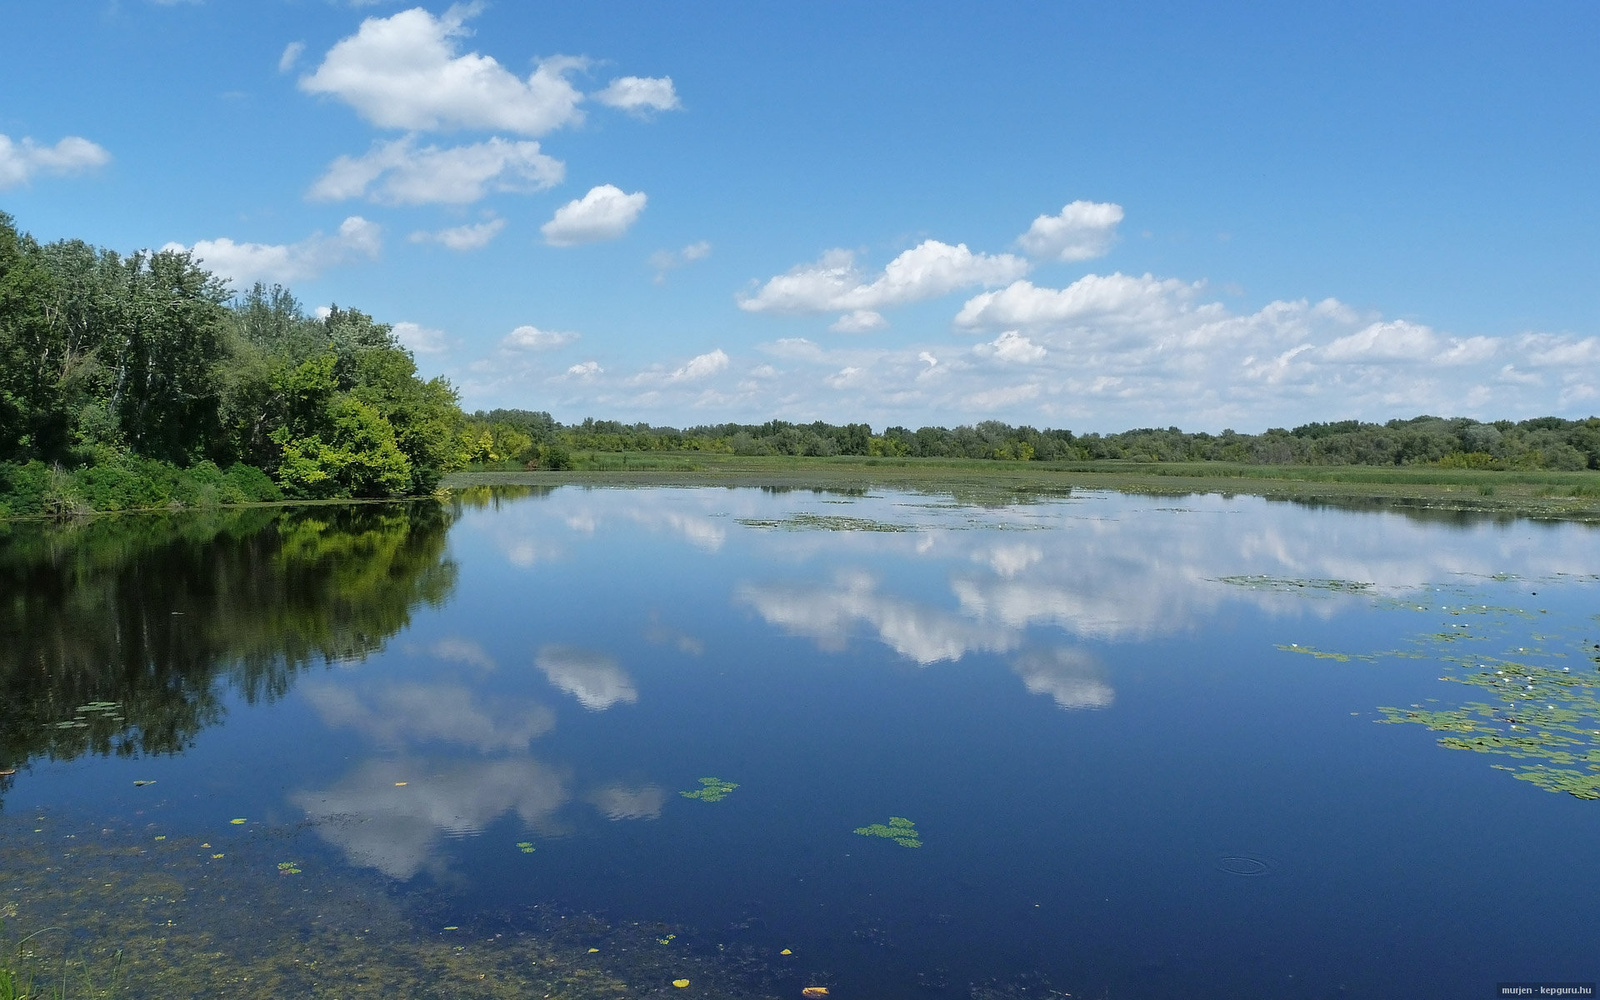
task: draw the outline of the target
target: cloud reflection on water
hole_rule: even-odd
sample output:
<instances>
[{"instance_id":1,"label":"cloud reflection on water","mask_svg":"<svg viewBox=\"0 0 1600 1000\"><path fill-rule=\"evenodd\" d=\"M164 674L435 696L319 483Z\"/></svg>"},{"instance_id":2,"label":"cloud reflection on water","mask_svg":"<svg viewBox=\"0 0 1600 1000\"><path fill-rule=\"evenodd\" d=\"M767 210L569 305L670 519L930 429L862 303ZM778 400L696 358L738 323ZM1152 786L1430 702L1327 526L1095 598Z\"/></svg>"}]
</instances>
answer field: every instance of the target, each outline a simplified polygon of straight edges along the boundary
<instances>
[{"instance_id":1,"label":"cloud reflection on water","mask_svg":"<svg viewBox=\"0 0 1600 1000\"><path fill-rule=\"evenodd\" d=\"M415 758L369 761L329 789L291 793L289 802L304 810L322 838L342 850L352 863L370 867L396 879L410 879L429 864L441 837L475 835L505 813L514 812L529 826L545 832L559 832L553 816L570 798L562 772L530 758L505 760L439 763Z\"/></svg>"},{"instance_id":2,"label":"cloud reflection on water","mask_svg":"<svg viewBox=\"0 0 1600 1000\"><path fill-rule=\"evenodd\" d=\"M1022 679L1027 690L1033 694L1048 695L1064 710L1109 708L1115 700L1115 692L1103 678L1103 671L1097 659L1085 651L1067 647L1057 647L1049 650L1035 650L1024 653L1013 662L1013 669Z\"/></svg>"},{"instance_id":3,"label":"cloud reflection on water","mask_svg":"<svg viewBox=\"0 0 1600 1000\"><path fill-rule=\"evenodd\" d=\"M535 663L554 687L574 696L587 710L602 711L620 702L632 704L638 701L638 692L631 677L621 669L614 658L599 652L570 646L548 645L539 650Z\"/></svg>"},{"instance_id":4,"label":"cloud reflection on water","mask_svg":"<svg viewBox=\"0 0 1600 1000\"><path fill-rule=\"evenodd\" d=\"M585 798L609 819L614 821L658 819L666 801L666 792L658 786L648 785L637 788L632 788L618 784L611 784L590 792Z\"/></svg>"},{"instance_id":5,"label":"cloud reflection on water","mask_svg":"<svg viewBox=\"0 0 1600 1000\"><path fill-rule=\"evenodd\" d=\"M735 592L735 601L751 606L764 620L792 634L812 638L823 651L843 650L854 625L867 624L880 640L902 655L924 665L945 660L958 660L973 650L1005 651L1015 646L1018 636L989 628L969 619L903 599L878 593L878 583L866 573L841 573L836 586L776 585L742 585Z\"/></svg>"},{"instance_id":6,"label":"cloud reflection on water","mask_svg":"<svg viewBox=\"0 0 1600 1000\"><path fill-rule=\"evenodd\" d=\"M306 684L303 692L326 726L354 728L382 747L434 742L451 742L486 752L500 750L525 750L532 740L550 731L555 726L555 714L547 707L531 700L496 698L492 704L480 704L469 689L460 685L405 683L396 683L359 688L335 684Z\"/></svg>"}]
</instances>

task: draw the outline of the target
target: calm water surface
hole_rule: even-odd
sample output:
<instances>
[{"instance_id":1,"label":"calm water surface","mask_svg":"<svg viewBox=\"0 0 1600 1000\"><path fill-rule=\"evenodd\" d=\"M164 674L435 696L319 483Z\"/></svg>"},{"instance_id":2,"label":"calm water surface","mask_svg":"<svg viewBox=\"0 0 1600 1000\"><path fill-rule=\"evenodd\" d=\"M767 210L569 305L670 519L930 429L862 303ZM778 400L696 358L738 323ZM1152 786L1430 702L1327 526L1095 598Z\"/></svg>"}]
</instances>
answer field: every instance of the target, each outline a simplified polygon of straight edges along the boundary
<instances>
[{"instance_id":1,"label":"calm water surface","mask_svg":"<svg viewBox=\"0 0 1600 1000\"><path fill-rule=\"evenodd\" d=\"M300 884L337 872L368 880L429 928L467 927L535 903L673 930L661 948L771 957L754 992L798 997L801 986L827 984L835 997L1489 997L1500 980L1594 980L1600 973L1600 804L1518 780L1519 771L1600 762L1592 694L1600 639L1600 532L1586 526L1315 509L1248 498L1151 498L1095 493L964 503L943 494L565 488L468 492L449 504L247 512L211 518L105 521L63 533L15 525L0 547L0 765L1 848L84 826L218 842L287 830ZM1435 712L1486 700L1484 688L1447 680L1484 673L1544 704L1559 733L1520 757L1447 749L1425 725L1387 725L1381 708ZM914 823L920 847L853 832L893 817ZM1508 734L1534 706L1494 689L1487 700ZM706 777L738 785L719 801L685 797ZM14 911L28 884L0 875Z\"/></svg>"}]
</instances>

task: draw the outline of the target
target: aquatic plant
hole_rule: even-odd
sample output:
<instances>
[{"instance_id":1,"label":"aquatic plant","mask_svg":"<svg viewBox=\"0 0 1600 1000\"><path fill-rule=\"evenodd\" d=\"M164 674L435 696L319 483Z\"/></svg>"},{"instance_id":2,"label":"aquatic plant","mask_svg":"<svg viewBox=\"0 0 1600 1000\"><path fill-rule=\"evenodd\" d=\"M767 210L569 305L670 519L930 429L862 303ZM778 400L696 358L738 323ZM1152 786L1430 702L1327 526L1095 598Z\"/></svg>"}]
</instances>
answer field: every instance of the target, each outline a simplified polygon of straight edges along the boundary
<instances>
[{"instance_id":1,"label":"aquatic plant","mask_svg":"<svg viewBox=\"0 0 1600 1000\"><path fill-rule=\"evenodd\" d=\"M1289 593L1300 591L1331 593L1364 594L1371 591L1373 583L1335 579L1278 577L1258 574L1254 575L1233 575L1217 578L1217 582L1258 591Z\"/></svg>"},{"instance_id":2,"label":"aquatic plant","mask_svg":"<svg viewBox=\"0 0 1600 1000\"><path fill-rule=\"evenodd\" d=\"M173 837L150 848L142 824L67 826L0 816L0 870L6 877L0 912L8 927L60 927L64 933L37 938L20 953L0 935L0 970L13 971L22 958L23 988L0 1000L104 1000L114 997L232 997L249 1000L289 997L341 997L345 1000L391 1000L398 997L449 996L458 1000L518 1000L549 995L571 1000L612 1000L646 993L678 978L691 979L701 1000L778 1000L764 984L771 972L719 947L663 948L652 943L664 935L691 936L681 927L655 923L610 923L591 915L537 904L521 913L514 933L499 921L486 925L442 919L441 902L398 901L381 877L336 866L318 866L316 891L307 893L304 881L279 877L274 864L295 830L267 828L265 837L243 838L226 863L211 860L198 838ZM69 945L66 961L40 944ZM62 844L70 844L71 865L60 868Z\"/></svg>"},{"instance_id":3,"label":"aquatic plant","mask_svg":"<svg viewBox=\"0 0 1600 1000\"><path fill-rule=\"evenodd\" d=\"M76 997L91 1000L109 1000L116 996L122 967L122 951L111 954L103 982L97 985L94 969L84 959L71 959L63 955L53 961L31 944L43 935L62 931L61 927L46 927L25 936L9 947L0 947L0 1000L71 1000ZM4 931L4 923L0 920L0 936Z\"/></svg>"},{"instance_id":4,"label":"aquatic plant","mask_svg":"<svg viewBox=\"0 0 1600 1000\"><path fill-rule=\"evenodd\" d=\"M704 777L698 780L702 788L692 791L679 791L681 796L706 802L717 802L723 799L740 785L730 782L714 777Z\"/></svg>"},{"instance_id":5,"label":"aquatic plant","mask_svg":"<svg viewBox=\"0 0 1600 1000\"><path fill-rule=\"evenodd\" d=\"M1418 725L1443 735L1436 742L1446 749L1471 751L1526 762L1515 766L1495 765L1538 788L1600 801L1600 679L1592 672L1572 670L1572 645L1587 657L1600 646L1584 634L1591 625L1553 622L1545 608L1529 609L1488 603L1481 593L1458 587L1430 587L1429 605L1406 603L1395 606L1441 614L1445 628L1413 635L1409 648L1361 654L1329 652L1298 644L1280 645L1278 649L1330 660L1375 662L1383 658L1434 659L1448 670L1438 680L1475 688L1488 698L1431 708L1419 703L1408 707L1380 706L1381 723ZM1467 641L1480 649L1502 646L1505 655L1463 655ZM1451 602L1431 605L1433 594Z\"/></svg>"},{"instance_id":6,"label":"aquatic plant","mask_svg":"<svg viewBox=\"0 0 1600 1000\"><path fill-rule=\"evenodd\" d=\"M1472 671L1447 675L1440 680L1469 685L1493 696L1495 701L1466 702L1457 708L1437 711L1420 708L1379 707L1385 723L1421 725L1433 731L1457 734L1438 739L1442 747L1537 762L1513 770L1516 777L1553 792L1564 792L1583 799L1600 799L1600 703L1594 676L1517 661L1489 657L1473 663Z\"/></svg>"},{"instance_id":7,"label":"aquatic plant","mask_svg":"<svg viewBox=\"0 0 1600 1000\"><path fill-rule=\"evenodd\" d=\"M914 848L922 846L922 841L913 821L904 817L891 816L887 824L877 824L856 828L853 832L859 835L877 837L892 840L903 847Z\"/></svg>"},{"instance_id":8,"label":"aquatic plant","mask_svg":"<svg viewBox=\"0 0 1600 1000\"><path fill-rule=\"evenodd\" d=\"M919 530L918 526L839 515L823 515L804 512L798 512L781 519L766 519L744 518L737 519L740 524L750 527L796 531L805 530L887 532L903 532Z\"/></svg>"}]
</instances>

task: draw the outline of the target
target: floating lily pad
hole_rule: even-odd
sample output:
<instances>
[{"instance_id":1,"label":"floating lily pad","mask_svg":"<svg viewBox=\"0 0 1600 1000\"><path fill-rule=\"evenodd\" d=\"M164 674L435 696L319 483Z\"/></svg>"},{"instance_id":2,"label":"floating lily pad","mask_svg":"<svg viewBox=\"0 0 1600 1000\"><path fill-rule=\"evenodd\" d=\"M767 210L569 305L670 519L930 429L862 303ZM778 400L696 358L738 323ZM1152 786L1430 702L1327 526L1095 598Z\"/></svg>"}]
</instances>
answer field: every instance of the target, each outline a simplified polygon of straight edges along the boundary
<instances>
[{"instance_id":1,"label":"floating lily pad","mask_svg":"<svg viewBox=\"0 0 1600 1000\"><path fill-rule=\"evenodd\" d=\"M693 791L680 791L680 795L686 798L695 799L706 802L719 802L734 790L740 786L736 783L732 783L716 777L705 777L698 780L702 787Z\"/></svg>"},{"instance_id":2,"label":"floating lily pad","mask_svg":"<svg viewBox=\"0 0 1600 1000\"><path fill-rule=\"evenodd\" d=\"M876 824L854 829L854 834L890 839L904 847L913 848L922 846L922 841L913 821L903 817L891 816L887 824Z\"/></svg>"}]
</instances>

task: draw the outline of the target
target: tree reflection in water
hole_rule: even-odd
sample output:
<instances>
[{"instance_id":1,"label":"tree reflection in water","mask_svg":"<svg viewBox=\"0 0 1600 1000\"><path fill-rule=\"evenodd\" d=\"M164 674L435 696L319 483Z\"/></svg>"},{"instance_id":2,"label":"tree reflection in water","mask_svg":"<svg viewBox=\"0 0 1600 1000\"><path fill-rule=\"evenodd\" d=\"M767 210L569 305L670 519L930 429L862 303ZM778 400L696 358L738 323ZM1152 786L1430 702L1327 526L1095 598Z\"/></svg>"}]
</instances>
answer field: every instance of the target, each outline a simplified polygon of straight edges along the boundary
<instances>
[{"instance_id":1,"label":"tree reflection in water","mask_svg":"<svg viewBox=\"0 0 1600 1000\"><path fill-rule=\"evenodd\" d=\"M431 500L398 504L249 509L177 516L104 518L66 527L26 524L0 525L0 772L21 772L35 759L68 760L90 754L126 756L181 753L205 727L222 721L226 694L232 689L249 702L276 700L310 665L367 657L408 624L414 607L444 604L456 584L457 566L445 553L452 508ZM0 773L0 793L8 790L16 775Z\"/></svg>"}]
</instances>

